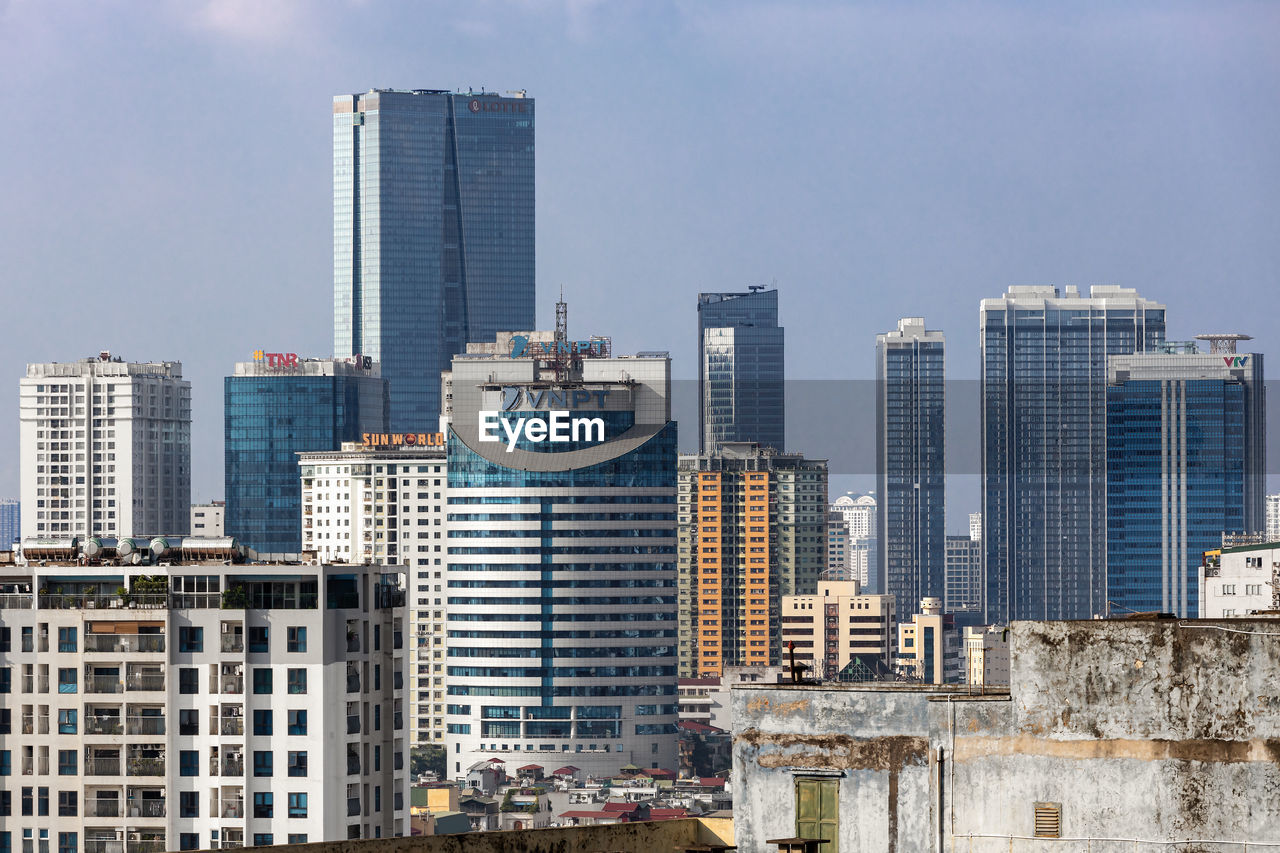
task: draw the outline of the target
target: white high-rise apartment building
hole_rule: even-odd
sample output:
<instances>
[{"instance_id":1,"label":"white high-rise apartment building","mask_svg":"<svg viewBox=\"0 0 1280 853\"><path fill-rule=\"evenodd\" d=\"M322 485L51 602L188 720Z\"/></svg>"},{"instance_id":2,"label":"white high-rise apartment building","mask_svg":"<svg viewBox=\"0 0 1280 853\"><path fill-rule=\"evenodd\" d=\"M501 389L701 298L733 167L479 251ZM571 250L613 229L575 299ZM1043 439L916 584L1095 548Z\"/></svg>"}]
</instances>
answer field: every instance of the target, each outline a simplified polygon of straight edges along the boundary
<instances>
[{"instance_id":1,"label":"white high-rise apartment building","mask_svg":"<svg viewBox=\"0 0 1280 853\"><path fill-rule=\"evenodd\" d=\"M382 568L289 563L245 564L232 540L168 539L170 551L151 550L139 566L116 558L116 549L77 549L73 543L26 543L27 566L10 567L0 584L0 839L6 849L77 851L85 853L139 853L408 835L406 725L402 716L404 593Z\"/></svg>"},{"instance_id":2,"label":"white high-rise apartment building","mask_svg":"<svg viewBox=\"0 0 1280 853\"><path fill-rule=\"evenodd\" d=\"M183 380L179 362L129 363L104 351L97 356L69 363L30 364L20 383L19 415L21 471L22 537L118 536L182 534L188 533L190 494L190 383Z\"/></svg>"},{"instance_id":3,"label":"white high-rise apartment building","mask_svg":"<svg viewBox=\"0 0 1280 853\"><path fill-rule=\"evenodd\" d=\"M982 512L969 513L969 536L971 540L979 542L982 540Z\"/></svg>"},{"instance_id":4,"label":"white high-rise apartment building","mask_svg":"<svg viewBox=\"0 0 1280 853\"><path fill-rule=\"evenodd\" d=\"M315 551L322 562L400 565L408 576L410 640L411 653L408 673L409 743L414 746L443 743L445 731L443 548L446 475L442 434L395 434L370 436L368 444L344 443L341 451L300 454L302 493L302 542L304 551Z\"/></svg>"},{"instance_id":5,"label":"white high-rise apartment building","mask_svg":"<svg viewBox=\"0 0 1280 853\"><path fill-rule=\"evenodd\" d=\"M1265 504L1265 534L1268 542L1280 542L1280 494L1266 495Z\"/></svg>"},{"instance_id":6,"label":"white high-rise apartment building","mask_svg":"<svg viewBox=\"0 0 1280 853\"><path fill-rule=\"evenodd\" d=\"M849 528L847 551L848 579L858 581L863 589L869 589L874 576L877 557L877 506L875 496L865 495L855 498L845 494L834 501L830 508L833 513L838 513L843 517Z\"/></svg>"}]
</instances>

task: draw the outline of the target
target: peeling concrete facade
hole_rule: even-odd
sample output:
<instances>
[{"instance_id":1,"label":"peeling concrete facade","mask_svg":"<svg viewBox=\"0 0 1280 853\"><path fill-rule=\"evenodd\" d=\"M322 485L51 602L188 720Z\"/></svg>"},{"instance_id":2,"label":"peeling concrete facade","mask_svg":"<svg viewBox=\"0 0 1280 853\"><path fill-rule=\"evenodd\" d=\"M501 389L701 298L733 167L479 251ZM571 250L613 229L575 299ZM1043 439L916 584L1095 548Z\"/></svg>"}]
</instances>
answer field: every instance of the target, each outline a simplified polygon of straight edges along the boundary
<instances>
[{"instance_id":1,"label":"peeling concrete facade","mask_svg":"<svg viewBox=\"0 0 1280 853\"><path fill-rule=\"evenodd\" d=\"M1011 627L1011 692L972 696L961 689L876 685L776 685L733 688L736 835L741 851L765 851L764 840L796 833L796 779L827 778L837 783L839 851L824 845L824 852L1070 850L1073 843L1032 840L1036 802L1061 804L1061 837L1091 840L1090 851L1134 851L1133 839L1161 842L1210 841L1179 850L1238 850L1241 842L1280 842L1280 620L1020 622Z\"/></svg>"}]
</instances>

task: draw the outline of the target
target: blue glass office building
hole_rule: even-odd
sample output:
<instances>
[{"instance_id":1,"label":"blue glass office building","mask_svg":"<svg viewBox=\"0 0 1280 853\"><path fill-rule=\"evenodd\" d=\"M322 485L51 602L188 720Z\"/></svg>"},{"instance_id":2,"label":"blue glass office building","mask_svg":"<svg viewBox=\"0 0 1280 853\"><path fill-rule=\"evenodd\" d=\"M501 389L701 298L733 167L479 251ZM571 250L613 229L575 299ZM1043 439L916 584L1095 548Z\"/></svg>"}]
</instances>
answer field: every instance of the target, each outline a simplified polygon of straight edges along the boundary
<instances>
[{"instance_id":1,"label":"blue glass office building","mask_svg":"<svg viewBox=\"0 0 1280 853\"><path fill-rule=\"evenodd\" d=\"M700 453L713 453L722 442L750 442L785 451L784 329L778 325L778 291L752 287L746 293L701 293L698 298Z\"/></svg>"},{"instance_id":2,"label":"blue glass office building","mask_svg":"<svg viewBox=\"0 0 1280 853\"><path fill-rule=\"evenodd\" d=\"M1197 354L1192 343L1179 352L1112 357L1107 392L1107 596L1113 616L1133 612L1161 611L1192 618L1198 616L1197 572L1204 551L1221 547L1223 532L1257 532L1263 529L1265 495L1265 403L1261 354Z\"/></svg>"},{"instance_id":3,"label":"blue glass office building","mask_svg":"<svg viewBox=\"0 0 1280 853\"><path fill-rule=\"evenodd\" d=\"M499 330L531 330L535 324L534 185L534 99L485 93L464 95L435 90L373 91L333 98L334 164L334 350L336 357L369 356L380 363L389 385L392 432L434 431L440 410L440 374L469 341L490 341Z\"/></svg>"},{"instance_id":4,"label":"blue glass office building","mask_svg":"<svg viewBox=\"0 0 1280 853\"><path fill-rule=\"evenodd\" d=\"M494 355L491 359L454 359L448 432L446 745L449 776L462 777L470 765L491 758L556 767L570 763L591 775L612 775L628 763L646 768L673 767L677 746L676 427L669 414L669 360L665 357L584 358L564 372L545 360ZM601 431L559 442L523 436L512 445L502 427L497 441L484 441L478 424L484 411L508 424L544 423L554 410L600 422Z\"/></svg>"},{"instance_id":5,"label":"blue glass office building","mask_svg":"<svg viewBox=\"0 0 1280 853\"><path fill-rule=\"evenodd\" d=\"M20 502L15 499L0 499L0 550L9 550L15 542L20 541Z\"/></svg>"},{"instance_id":6,"label":"blue glass office building","mask_svg":"<svg viewBox=\"0 0 1280 853\"><path fill-rule=\"evenodd\" d=\"M1063 295L1052 287L1013 287L1001 298L982 300L980 313L985 610L987 622L1003 624L1015 619L1084 619L1106 612L1106 417L1108 356L1153 351L1165 336L1165 306L1142 298L1132 288L1093 287L1087 298L1070 286Z\"/></svg>"},{"instance_id":7,"label":"blue glass office building","mask_svg":"<svg viewBox=\"0 0 1280 853\"><path fill-rule=\"evenodd\" d=\"M895 331L877 335L877 496L879 500L877 588L895 596L899 613L904 619L917 611L922 597L944 598L946 573L944 385L944 337L941 332L926 330L923 318L903 318Z\"/></svg>"},{"instance_id":8,"label":"blue glass office building","mask_svg":"<svg viewBox=\"0 0 1280 853\"><path fill-rule=\"evenodd\" d=\"M301 491L298 452L338 451L342 442L360 441L364 432L387 432L387 396L385 380L379 377L376 363L370 367L329 359L303 360L289 367L271 367L262 362L239 363L224 383L225 532L261 553L297 553L301 547Z\"/></svg>"}]
</instances>

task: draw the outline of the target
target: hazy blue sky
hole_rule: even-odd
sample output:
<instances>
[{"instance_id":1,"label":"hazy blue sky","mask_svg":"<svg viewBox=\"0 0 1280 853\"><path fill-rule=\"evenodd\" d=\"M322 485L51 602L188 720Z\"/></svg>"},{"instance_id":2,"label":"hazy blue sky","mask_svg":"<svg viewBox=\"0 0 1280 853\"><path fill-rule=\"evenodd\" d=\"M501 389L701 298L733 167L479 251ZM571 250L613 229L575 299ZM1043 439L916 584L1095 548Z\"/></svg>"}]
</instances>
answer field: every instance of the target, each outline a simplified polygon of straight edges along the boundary
<instances>
[{"instance_id":1,"label":"hazy blue sky","mask_svg":"<svg viewBox=\"0 0 1280 853\"><path fill-rule=\"evenodd\" d=\"M1171 338L1224 329L1253 333L1258 352L1272 349L1280 267L1280 3L1033 3L569 2L194 2L0 0L0 80L9 94L0 170L0 270L6 322L0 345L10 369L10 415L0 421L0 494L17 495L16 382L28 361L74 360L107 348L131 360L180 359L193 386L194 499L222 494L222 377L256 348L324 356L331 352L331 95L383 87L526 89L537 99L538 318L549 326L557 290L564 285L572 332L612 334L618 350L670 349L678 376L694 376L695 293L777 281L788 338L788 374L794 379L871 377L874 337L904 315L921 315L948 334L950 376L977 376L977 304L1012 284L1120 283L1167 303Z\"/></svg>"}]
</instances>

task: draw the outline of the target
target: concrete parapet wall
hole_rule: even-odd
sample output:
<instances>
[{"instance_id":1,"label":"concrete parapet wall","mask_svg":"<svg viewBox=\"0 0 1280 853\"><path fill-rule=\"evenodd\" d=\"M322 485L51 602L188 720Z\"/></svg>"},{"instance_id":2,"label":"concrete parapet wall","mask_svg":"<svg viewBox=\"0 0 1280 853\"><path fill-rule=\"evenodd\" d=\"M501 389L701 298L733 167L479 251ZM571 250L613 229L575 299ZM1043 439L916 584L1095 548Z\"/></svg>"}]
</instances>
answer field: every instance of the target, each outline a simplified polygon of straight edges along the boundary
<instances>
[{"instance_id":1,"label":"concrete parapet wall","mask_svg":"<svg viewBox=\"0 0 1280 853\"><path fill-rule=\"evenodd\" d=\"M357 840L290 845L290 853L605 853L643 853L676 851L691 845L715 843L733 844L733 820L724 818L687 819L529 830L477 832L449 835Z\"/></svg>"},{"instance_id":2,"label":"concrete parapet wall","mask_svg":"<svg viewBox=\"0 0 1280 853\"><path fill-rule=\"evenodd\" d=\"M1280 619L1249 620L1134 620L1013 623L1011 693L981 696L960 691L901 685L755 685L734 687L734 784L738 843L743 851L764 851L766 839L796 834L797 779L837 779L839 853L870 851L1147 851L1177 849L1216 853L1239 849L1280 850ZM1051 804L1060 810L1061 839L1034 839L1036 804Z\"/></svg>"}]
</instances>

